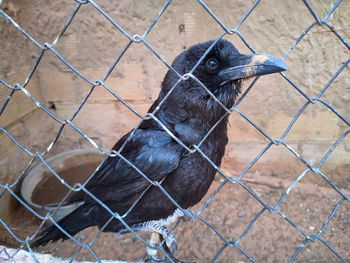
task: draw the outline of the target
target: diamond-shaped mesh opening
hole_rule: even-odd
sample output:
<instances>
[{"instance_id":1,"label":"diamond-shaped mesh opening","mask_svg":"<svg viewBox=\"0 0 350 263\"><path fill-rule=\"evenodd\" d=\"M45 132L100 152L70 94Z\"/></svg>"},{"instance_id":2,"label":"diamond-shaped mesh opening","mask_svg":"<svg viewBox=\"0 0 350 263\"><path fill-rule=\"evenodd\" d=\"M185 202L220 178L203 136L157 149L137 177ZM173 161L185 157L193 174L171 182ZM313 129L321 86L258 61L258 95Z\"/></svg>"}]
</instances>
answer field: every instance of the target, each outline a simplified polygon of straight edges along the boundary
<instances>
[{"instance_id":1,"label":"diamond-shaped mesh opening","mask_svg":"<svg viewBox=\"0 0 350 263\"><path fill-rule=\"evenodd\" d=\"M247 41L254 43L254 48L259 52L267 52L277 56L282 56L285 52L301 34L305 29L305 27L313 22L313 17L302 2L296 2L292 0L283 1L283 3L277 0L270 1L263 1L257 5L252 14L242 25L240 30L242 34L247 35ZM278 35L279 37L272 43L266 33L268 30L273 35ZM301 15L304 19L300 19Z\"/></svg>"},{"instance_id":2,"label":"diamond-shaped mesh opening","mask_svg":"<svg viewBox=\"0 0 350 263\"><path fill-rule=\"evenodd\" d=\"M302 229L310 236L319 234L318 233L329 216L328 212L334 209L338 203L341 197L332 189L319 186L316 190L314 184L305 182L308 176L316 176L313 174L308 172L295 186L288 194L280 205L279 208L282 213L290 219ZM306 199L310 201L306 204L302 201ZM317 191L317 194L314 193Z\"/></svg>"},{"instance_id":3,"label":"diamond-shaped mesh opening","mask_svg":"<svg viewBox=\"0 0 350 263\"><path fill-rule=\"evenodd\" d=\"M295 248L297 247L299 242L303 237L298 231L294 231L294 228L279 215L275 213L270 213L265 210L259 217L247 234L240 243L243 249L245 249L249 255L253 256L258 261L272 262L276 260L287 261L290 259L292 252L285 249L285 246L289 246ZM289 242L287 243L279 241L286 239L288 235ZM258 247L260 252L256 252Z\"/></svg>"},{"instance_id":4,"label":"diamond-shaped mesh opening","mask_svg":"<svg viewBox=\"0 0 350 263\"><path fill-rule=\"evenodd\" d=\"M328 82L337 71L348 59L350 53L348 48L337 38L334 35L332 31L327 28L321 27L321 29L316 25L310 29L310 30L298 44L291 54L286 58L286 62L292 61L293 66L289 68L288 76L294 79L296 84L306 93L310 96L316 96ZM328 52L332 49L337 46L337 53ZM298 72L297 68L304 67L306 68L303 72ZM311 49L314 52L306 52ZM322 34L318 34L321 30Z\"/></svg>"},{"instance_id":5,"label":"diamond-shaped mesh opening","mask_svg":"<svg viewBox=\"0 0 350 263\"><path fill-rule=\"evenodd\" d=\"M1 100L0 123L1 160L0 185L0 246L0 259L16 261L19 254L17 248L29 249L26 255L39 262L47 260L32 251L30 245L47 223L53 223L64 231L54 218L55 212L41 214L26 203L20 193L22 179L37 165L43 165L47 171L47 178L51 178L68 192L81 189L103 208L110 219L122 222L143 196L129 204L129 211L112 211L110 205L101 201L101 196L95 196L85 187L86 179L77 184L63 180L59 170L49 163L51 157L69 150L86 149L101 153L101 158L113 155L124 158L118 151L109 151L116 140L145 121L153 119L185 150L202 157L203 164L213 166L218 173L206 196L194 207L182 211L193 217L191 222L180 218L169 231L179 242L175 257L202 262L239 262L334 261L345 262L349 260L347 232L349 224L349 115L348 99L349 49L348 2L325 3L316 1L241 1L218 5L212 1L120 2L112 4L102 1L85 0L20 3L5 0L0 3L1 52L0 87ZM229 39L242 53L259 52L270 53L283 59L290 68L287 72L246 81L240 99L226 114L230 113L229 142L221 169L214 164L210 157L216 155L201 148L212 130L196 145L187 145L152 114L146 112L158 95L159 86L168 69L184 80L195 77L190 73L182 76L171 67L171 61L183 50L196 43L219 38ZM130 233L118 238L95 227L84 230L63 243L50 244L36 251L74 260L100 261L104 259L154 261L145 251L153 246L148 240L150 233L140 233L126 225ZM153 181L133 163L125 160L132 169L163 192L162 198L167 199L176 207L182 208L158 181ZM177 262L163 243L154 247L165 262ZM62 206L67 196L59 198Z\"/></svg>"},{"instance_id":6,"label":"diamond-shaped mesh opening","mask_svg":"<svg viewBox=\"0 0 350 263\"><path fill-rule=\"evenodd\" d=\"M102 14L91 5L83 5L76 14L71 23L58 42L55 48L59 52L61 56L65 58L69 61L73 59L70 63L90 79L102 78L108 70L108 66L112 64L114 60L120 53L128 42L128 39L111 24L106 19ZM89 73L91 74L96 68L101 69L104 67L106 68L100 76L90 76ZM100 41L104 43L103 48L99 45ZM50 60L53 62L58 59Z\"/></svg>"}]
</instances>

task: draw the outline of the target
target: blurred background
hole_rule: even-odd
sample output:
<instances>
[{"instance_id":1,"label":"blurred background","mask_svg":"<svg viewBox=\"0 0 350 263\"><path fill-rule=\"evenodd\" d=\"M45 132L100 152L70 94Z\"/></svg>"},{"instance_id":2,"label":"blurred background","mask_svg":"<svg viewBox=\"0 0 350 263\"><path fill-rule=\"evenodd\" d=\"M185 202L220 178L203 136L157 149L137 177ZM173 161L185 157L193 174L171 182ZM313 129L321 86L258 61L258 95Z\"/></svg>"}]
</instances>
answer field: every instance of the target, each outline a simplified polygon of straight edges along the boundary
<instances>
[{"instance_id":1,"label":"blurred background","mask_svg":"<svg viewBox=\"0 0 350 263\"><path fill-rule=\"evenodd\" d=\"M267 53L283 59L289 68L285 75L308 97L315 98L350 57L349 47L326 25L314 25L289 53L288 51L307 28L316 21L303 0L266 0L260 1L238 30L257 53ZM67 29L54 47L57 52L90 80L102 79L114 61L130 41L90 4L83 4ZM192 45L219 37L225 31L198 1L175 0L171 2L145 39L169 64L184 50ZM279 73L260 78L237 108L273 139L279 139L297 114L308 100ZM5 223L20 240L34 234L42 221L20 203L4 186L13 184L20 177L19 181L11 189L20 198L21 173L33 158L18 147L5 132L0 132L0 217L3 223L0 227L0 245L17 249L21 244L4 228ZM159 94L161 82L168 69L142 42L132 44L104 83L143 116ZM48 50L44 54L26 88L35 99L61 120L70 119L92 86L82 79ZM283 140L311 166L315 168L340 137L349 130L349 125L323 104L319 102L307 106ZM279 206L279 210L309 235L317 235L339 201L343 198L321 175L309 172L299 181ZM102 86L97 86L72 122L104 149L109 150L120 137L135 127L141 120L113 96ZM272 145L240 180L267 205L275 206L287 189L308 167L283 145ZM15 91L0 115L0 125L22 145L32 152L44 152L59 133L61 125L41 109L22 91ZM305 237L278 214L265 210L239 244L256 262L288 262ZM34 39L41 44L53 42L71 15L77 3L71 0L57 1L31 0L3 0L0 7L8 15ZM227 183L218 193L201 215L216 228L227 240L236 241L263 206L239 184ZM0 15L0 78L9 85L23 84L38 59L41 49L28 39L10 22ZM222 169L227 176L239 177L270 141L239 114L233 112L230 117L229 140ZM200 221L183 222L173 231L179 246L176 256L184 261L210 262L225 244L216 233ZM164 5L166 1L118 1L96 0L97 4L130 35L143 35ZM102 233L92 247L100 259L115 259L135 261L145 253L145 245L131 234L118 238L109 233ZM350 196L350 138L346 135L320 169L344 195ZM337 210L322 236L345 260L350 260L350 204L346 200ZM346 120L350 121L350 69L348 63L321 97ZM234 28L257 1L248 0L209 0L204 3L228 28ZM45 155L45 159L70 150L83 149L99 152L92 144L70 126L66 125L51 150ZM342 262L323 242L308 242L295 259L296 262ZM350 1L342 1L326 21L348 44L350 39ZM72 256L78 247L72 240L41 247L38 251L66 258ZM249 262L248 258L235 247L227 247L217 258L217 262ZM317 17L323 19L338 1L332 0L308 0ZM243 54L252 52L237 34L227 35L223 38L230 40ZM218 175L207 195L193 210L198 212L224 179ZM12 90L0 82L0 106L4 104ZM84 247L77 256L77 260L95 260L90 252ZM89 228L80 238L87 242L97 233L97 229ZM252 81L245 81L243 92ZM30 169L42 161L35 160Z\"/></svg>"}]
</instances>

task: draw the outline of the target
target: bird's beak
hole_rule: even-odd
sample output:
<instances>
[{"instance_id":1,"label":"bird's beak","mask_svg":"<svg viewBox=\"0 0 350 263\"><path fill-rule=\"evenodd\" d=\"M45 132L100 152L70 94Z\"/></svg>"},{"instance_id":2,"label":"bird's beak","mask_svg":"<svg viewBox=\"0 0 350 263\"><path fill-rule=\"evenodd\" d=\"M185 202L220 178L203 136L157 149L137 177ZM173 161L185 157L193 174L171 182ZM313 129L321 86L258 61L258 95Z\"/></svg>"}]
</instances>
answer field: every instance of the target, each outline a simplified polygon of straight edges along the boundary
<instances>
[{"instance_id":1,"label":"bird's beak","mask_svg":"<svg viewBox=\"0 0 350 263\"><path fill-rule=\"evenodd\" d=\"M274 73L284 71L288 69L286 65L282 60L272 56L264 54L257 54L243 55L231 55L230 60L229 67L223 69L219 72L219 76L222 78L222 82L226 82L231 80L235 80Z\"/></svg>"}]
</instances>

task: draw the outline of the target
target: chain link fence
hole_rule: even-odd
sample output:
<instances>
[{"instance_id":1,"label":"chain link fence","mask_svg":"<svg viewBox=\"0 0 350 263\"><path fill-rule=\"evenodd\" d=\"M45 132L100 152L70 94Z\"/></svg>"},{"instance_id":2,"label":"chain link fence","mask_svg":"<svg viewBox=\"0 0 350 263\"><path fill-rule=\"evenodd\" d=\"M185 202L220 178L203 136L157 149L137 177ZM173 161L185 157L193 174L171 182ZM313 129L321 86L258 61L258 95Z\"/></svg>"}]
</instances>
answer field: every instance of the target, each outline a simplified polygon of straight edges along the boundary
<instances>
[{"instance_id":1,"label":"chain link fence","mask_svg":"<svg viewBox=\"0 0 350 263\"><path fill-rule=\"evenodd\" d=\"M60 33L52 43L45 42L41 43L36 40L9 16L5 11L0 9L0 14L9 22L8 26L13 26L28 39L41 50L31 71L24 82L11 85L4 79L0 79L1 84L8 89L8 95L1 107L1 115L13 97L15 93L23 93L30 99L46 114L60 125L60 129L44 152L34 152L24 146L4 127L0 127L2 133L6 134L22 151L31 157L30 161L13 182L1 184L0 198L7 192L36 217L43 221L36 232L22 240L16 235L7 222L0 218L1 225L7 230L18 243L18 247L27 249L35 262L40 262L30 247L30 243L38 234L46 221L50 221L78 245L77 251L71 259L73 262L82 248L88 249L97 262L101 262L100 255L94 252L93 243L100 237L103 227L89 243L83 242L67 233L57 223L50 214L42 216L32 209L14 190L32 167L34 162L39 160L49 169L51 173L69 189L69 193L82 190L108 211L112 218L120 220L131 233L144 244L144 248L149 247L162 251L167 261L174 262L160 244L156 245L151 244L124 222L124 218L133 208L135 203L124 216L116 213L94 196L85 188L86 182L82 184L78 183L72 186L66 183L55 170L50 167L45 158L48 152L54 148L65 127L69 126L106 156L116 156L124 160L154 186L159 187L172 202L187 215L188 211L182 209L162 187L161 182L152 181L135 166L122 156L120 152L125 145L118 151L109 151L103 147L73 122L96 87L102 87L106 93L110 93L118 101L139 118L139 123L135 129L139 127L143 120L153 118L176 141L189 152L198 152L212 165L223 178L220 184L197 213L192 211L194 218L207 226L209 231L213 231L223 242L222 246L213 257L212 262L220 261L220 257L224 251L232 249L244 255L247 261L256 262L255 258L240 245L252 228L260 219L265 212L273 213L285 221L305 238L296 248L290 247L290 262L297 261L300 253L309 242L318 242L328 249L342 262L346 262L348 258L343 255L324 238L323 234L336 214L342 206L350 200L350 196L345 193L331 180L329 176L321 171L321 167L337 147L350 133L350 120L338 112L333 106L323 99L323 94L327 91L334 81L349 64L350 58L341 66L316 97L311 97L288 76L288 72L279 74L290 84L289 89L295 89L299 95L305 98L306 102L299 110L282 135L278 138L274 138L239 109L238 105L243 101L258 79L254 80L231 109L226 109L226 114L235 114L240 116L267 139L268 143L260 153L255 157L244 171L236 177L228 175L212 162L201 149L201 145L209 134L205 136L199 144L188 147L171 133L155 116L156 110L143 116L131 105L105 83L108 78L130 46L144 45L170 70L175 72L181 81L190 78L195 78L192 74L195 68L183 76L175 71L170 64L146 38L165 11L172 8L172 1L167 1L143 34L132 35L121 25L117 22L98 4L91 0L75 0L76 6ZM69 57L65 57L54 48L79 12L82 5L89 5L98 11L98 13L106 18L106 23L110 23L127 38L128 42L109 68L106 74L99 79L90 79L71 64ZM61 119L36 99L26 87L35 72L45 53L51 53L80 78L91 86L79 106L69 118ZM332 146L317 165L310 164L298 151L284 140L296 122L305 111L317 104L321 104L329 110L346 125L347 129ZM321 177L341 198L333 209L329 211L328 217L316 234L310 235L299 225L281 211L280 207L289 193L306 175L311 173ZM284 147L300 160L305 169L290 185L275 205L269 205L256 194L243 180L246 174L272 146ZM253 217L240 236L228 238L201 215L220 191L227 184L237 184L250 194L263 208ZM323 18L318 16L308 1L304 0L304 4L314 18L314 22L307 27L284 54L282 59L287 58L293 51L304 37L314 28L321 28L326 29L334 33L334 37L339 39L346 49L350 51L350 43L327 21L343 1L340 0L334 4ZM227 35L237 35L250 50L255 54L254 43L249 43L240 30L241 26L259 4L259 0L255 2L241 19L237 25L226 25L208 6L204 1L197 1L222 28L222 33L218 36L217 41ZM7 252L5 247L0 253L2 260L15 261L15 253ZM176 229L183 219L179 219L170 232ZM59 207L63 205L69 194L60 202ZM159 103L166 103L166 98ZM176 89L176 84L172 89ZM90 177L94 176L93 172Z\"/></svg>"}]
</instances>

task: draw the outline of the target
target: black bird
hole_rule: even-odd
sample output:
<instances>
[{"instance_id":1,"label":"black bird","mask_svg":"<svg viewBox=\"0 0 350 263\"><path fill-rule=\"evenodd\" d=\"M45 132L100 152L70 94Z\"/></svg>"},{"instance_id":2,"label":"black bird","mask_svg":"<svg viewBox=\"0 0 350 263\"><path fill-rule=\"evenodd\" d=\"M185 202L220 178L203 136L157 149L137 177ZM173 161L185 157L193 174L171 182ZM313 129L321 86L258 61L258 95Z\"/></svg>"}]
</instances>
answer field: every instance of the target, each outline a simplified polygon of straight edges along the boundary
<instances>
[{"instance_id":1,"label":"black bird","mask_svg":"<svg viewBox=\"0 0 350 263\"><path fill-rule=\"evenodd\" d=\"M240 91L242 80L250 77L284 71L288 68L281 60L271 56L262 54L242 55L228 40L218 40L193 73L194 78L182 79L175 88L171 90L180 77L172 70L168 71L162 83L159 96L148 112L153 112L164 98L168 96L158 109L154 115L168 130L186 145L190 147L199 143L213 126L223 117L221 121L199 147L215 165L220 166L228 140L227 135L228 115L223 107L231 109ZM184 210L199 202L206 193L212 182L216 171L214 167L197 152L191 153L174 140L165 129L153 119L146 119L135 131L120 153L153 181L158 181L167 192ZM128 211L135 201L139 200L123 220L136 231L148 231L157 232L164 236L167 245L173 245L173 251L176 243L172 235L164 228L177 217L184 215L177 207L157 186L153 186L139 173L119 157L108 157L86 187L89 191L113 211L122 215ZM72 236L90 226L103 227L107 221L111 219L111 214L83 191L79 191L70 199L68 203L83 202L81 206L57 223ZM210 41L190 47L175 59L172 66L181 76L189 72L214 42ZM64 240L69 238L54 225L41 232L39 238L31 245L34 247L44 245L51 241ZM114 218L103 230L122 234L128 232L125 227L119 220ZM118 151L130 135L129 132L114 145L113 150ZM196 77L212 94L212 95L195 79Z\"/></svg>"}]
</instances>

